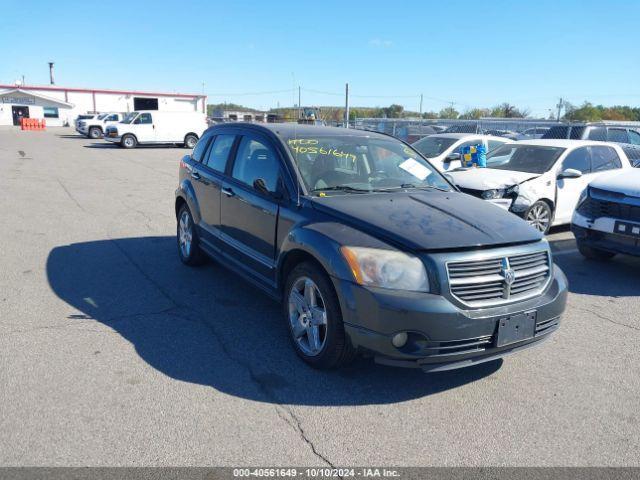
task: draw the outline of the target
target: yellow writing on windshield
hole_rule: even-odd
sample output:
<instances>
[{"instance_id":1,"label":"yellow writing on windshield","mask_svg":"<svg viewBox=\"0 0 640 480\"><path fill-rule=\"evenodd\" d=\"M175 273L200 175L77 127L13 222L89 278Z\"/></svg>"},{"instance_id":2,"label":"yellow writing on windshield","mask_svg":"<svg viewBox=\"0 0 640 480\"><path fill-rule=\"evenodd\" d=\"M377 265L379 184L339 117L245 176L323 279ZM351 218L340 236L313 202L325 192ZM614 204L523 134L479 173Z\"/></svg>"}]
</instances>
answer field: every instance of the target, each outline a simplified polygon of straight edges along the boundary
<instances>
[{"instance_id":1,"label":"yellow writing on windshield","mask_svg":"<svg viewBox=\"0 0 640 480\"><path fill-rule=\"evenodd\" d=\"M291 139L287 141L291 149L298 154L307 154L320 155L333 156L337 158L346 158L355 162L357 157L353 154L345 152L337 148L326 148L323 146L318 146L319 142L317 139Z\"/></svg>"}]
</instances>

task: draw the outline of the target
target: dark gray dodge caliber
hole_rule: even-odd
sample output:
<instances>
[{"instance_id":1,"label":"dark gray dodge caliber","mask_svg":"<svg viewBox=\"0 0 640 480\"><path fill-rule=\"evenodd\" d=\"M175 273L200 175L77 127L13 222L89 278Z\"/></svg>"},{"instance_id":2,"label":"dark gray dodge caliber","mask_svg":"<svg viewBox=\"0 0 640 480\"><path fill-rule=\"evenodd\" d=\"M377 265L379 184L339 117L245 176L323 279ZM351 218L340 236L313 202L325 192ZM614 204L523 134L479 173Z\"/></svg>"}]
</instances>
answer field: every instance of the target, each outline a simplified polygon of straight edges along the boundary
<instances>
[{"instance_id":1,"label":"dark gray dodge caliber","mask_svg":"<svg viewBox=\"0 0 640 480\"><path fill-rule=\"evenodd\" d=\"M488 361L541 342L557 329L566 302L567 280L553 261L549 245L542 235L524 221L483 200L462 194L411 146L389 136L367 131L292 124L261 125L236 123L213 126L204 133L191 154L181 159L175 205L178 253L186 265L197 265L210 256L280 301L294 348L301 358L316 368L329 368L345 364L358 353L373 356L379 363L420 368L426 371L453 369Z\"/></svg>"}]
</instances>

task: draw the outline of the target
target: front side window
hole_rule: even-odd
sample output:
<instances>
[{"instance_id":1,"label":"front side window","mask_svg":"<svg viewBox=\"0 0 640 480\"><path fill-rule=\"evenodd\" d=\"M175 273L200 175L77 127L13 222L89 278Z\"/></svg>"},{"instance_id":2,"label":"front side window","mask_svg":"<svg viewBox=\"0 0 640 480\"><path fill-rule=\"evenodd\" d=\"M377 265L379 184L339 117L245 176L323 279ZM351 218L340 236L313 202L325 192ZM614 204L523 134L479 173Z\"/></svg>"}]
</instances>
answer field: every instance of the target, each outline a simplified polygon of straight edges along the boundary
<instances>
[{"instance_id":1,"label":"front side window","mask_svg":"<svg viewBox=\"0 0 640 480\"><path fill-rule=\"evenodd\" d=\"M225 134L221 134L216 137L209 151L206 162L205 162L207 166L219 172L224 172L233 145L236 137L235 135Z\"/></svg>"},{"instance_id":2,"label":"front side window","mask_svg":"<svg viewBox=\"0 0 640 480\"><path fill-rule=\"evenodd\" d=\"M640 133L639 133L634 130L630 130L628 131L629 139L629 143L636 145L640 145Z\"/></svg>"},{"instance_id":3,"label":"front side window","mask_svg":"<svg viewBox=\"0 0 640 480\"><path fill-rule=\"evenodd\" d=\"M592 172L598 172L621 168L623 167L617 153L613 148L606 146L591 146L591 164Z\"/></svg>"},{"instance_id":4,"label":"front side window","mask_svg":"<svg viewBox=\"0 0 640 480\"><path fill-rule=\"evenodd\" d=\"M451 190L451 186L438 171L421 156L419 152L397 140L390 138L380 138L374 135L352 134L326 135L319 134L302 137L284 137L283 139L290 151L307 189L312 193L324 190L341 190L345 192L387 190L405 188L435 188Z\"/></svg>"},{"instance_id":5,"label":"front side window","mask_svg":"<svg viewBox=\"0 0 640 480\"><path fill-rule=\"evenodd\" d=\"M456 138L451 138L431 136L428 136L421 139L412 145L418 151L427 158L435 158L443 153L456 142Z\"/></svg>"},{"instance_id":6,"label":"front side window","mask_svg":"<svg viewBox=\"0 0 640 480\"><path fill-rule=\"evenodd\" d=\"M489 152L494 150L500 146L504 145L505 142L498 141L494 140L488 140L488 150Z\"/></svg>"},{"instance_id":7,"label":"front side window","mask_svg":"<svg viewBox=\"0 0 640 480\"><path fill-rule=\"evenodd\" d=\"M137 124L151 124L152 122L152 117L150 113L141 113L136 119L134 123Z\"/></svg>"},{"instance_id":8,"label":"front side window","mask_svg":"<svg viewBox=\"0 0 640 480\"><path fill-rule=\"evenodd\" d=\"M629 140L626 129L614 128L610 128L608 132L607 139L609 141L617 143L629 143Z\"/></svg>"},{"instance_id":9,"label":"front side window","mask_svg":"<svg viewBox=\"0 0 640 480\"><path fill-rule=\"evenodd\" d=\"M276 192L280 172L278 156L272 147L265 142L256 139L246 135L241 141L232 170L232 177L254 188L255 180L262 179L268 192Z\"/></svg>"},{"instance_id":10,"label":"front side window","mask_svg":"<svg viewBox=\"0 0 640 480\"><path fill-rule=\"evenodd\" d=\"M549 170L560 156L565 150L564 148L547 146L530 145L519 143L507 143L487 154L487 168L524 172L528 173L541 174Z\"/></svg>"},{"instance_id":11,"label":"front side window","mask_svg":"<svg viewBox=\"0 0 640 480\"><path fill-rule=\"evenodd\" d=\"M569 169L577 170L585 174L590 173L591 169L591 165L589 152L588 147L582 147L574 150L567 155L562 164L562 171Z\"/></svg>"}]
</instances>

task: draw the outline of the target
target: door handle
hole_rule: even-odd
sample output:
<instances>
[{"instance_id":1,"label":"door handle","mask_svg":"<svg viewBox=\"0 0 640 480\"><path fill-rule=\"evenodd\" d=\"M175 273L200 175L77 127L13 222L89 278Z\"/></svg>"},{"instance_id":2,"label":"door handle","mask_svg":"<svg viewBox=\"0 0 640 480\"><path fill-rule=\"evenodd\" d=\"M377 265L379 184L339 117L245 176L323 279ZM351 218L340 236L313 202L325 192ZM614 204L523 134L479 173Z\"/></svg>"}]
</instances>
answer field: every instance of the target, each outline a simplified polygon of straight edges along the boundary
<instances>
[{"instance_id":1,"label":"door handle","mask_svg":"<svg viewBox=\"0 0 640 480\"><path fill-rule=\"evenodd\" d=\"M230 187L224 187L223 189L222 187L222 192L229 197L236 195Z\"/></svg>"},{"instance_id":2,"label":"door handle","mask_svg":"<svg viewBox=\"0 0 640 480\"><path fill-rule=\"evenodd\" d=\"M195 170L191 172L191 177L197 180L199 180L201 179L201 175L196 171Z\"/></svg>"}]
</instances>

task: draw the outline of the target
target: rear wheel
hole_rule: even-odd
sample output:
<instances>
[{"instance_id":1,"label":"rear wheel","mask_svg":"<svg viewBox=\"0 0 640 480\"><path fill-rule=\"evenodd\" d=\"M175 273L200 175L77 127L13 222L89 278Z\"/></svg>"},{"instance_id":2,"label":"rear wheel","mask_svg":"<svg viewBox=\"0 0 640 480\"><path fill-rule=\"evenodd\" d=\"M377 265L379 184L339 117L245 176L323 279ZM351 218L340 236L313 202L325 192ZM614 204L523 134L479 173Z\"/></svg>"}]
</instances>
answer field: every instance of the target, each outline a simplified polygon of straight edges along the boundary
<instances>
[{"instance_id":1,"label":"rear wheel","mask_svg":"<svg viewBox=\"0 0 640 480\"><path fill-rule=\"evenodd\" d=\"M180 209L178 214L177 229L177 243L179 255L182 262L187 265L192 266L200 265L204 263L205 257L199 245L199 240L191 212L185 203Z\"/></svg>"},{"instance_id":2,"label":"rear wheel","mask_svg":"<svg viewBox=\"0 0 640 480\"><path fill-rule=\"evenodd\" d=\"M121 141L121 145L125 148L135 148L137 145L137 141L135 137L130 134L126 134L122 137Z\"/></svg>"},{"instance_id":3,"label":"rear wheel","mask_svg":"<svg viewBox=\"0 0 640 480\"><path fill-rule=\"evenodd\" d=\"M289 327L292 342L297 354L306 362L315 368L326 369L342 366L350 362L355 357L355 351L345 333L339 301L330 279L319 267L311 263L302 263L294 268L288 276L285 287L284 315Z\"/></svg>"},{"instance_id":4,"label":"rear wheel","mask_svg":"<svg viewBox=\"0 0 640 480\"><path fill-rule=\"evenodd\" d=\"M616 253L603 250L591 247L578 242L577 245L578 249L583 256L588 259L595 260L603 261L612 259L616 254Z\"/></svg>"},{"instance_id":5,"label":"rear wheel","mask_svg":"<svg viewBox=\"0 0 640 480\"><path fill-rule=\"evenodd\" d=\"M98 139L102 137L102 132L100 128L96 127L91 127L89 130L88 134L91 139Z\"/></svg>"},{"instance_id":6,"label":"rear wheel","mask_svg":"<svg viewBox=\"0 0 640 480\"><path fill-rule=\"evenodd\" d=\"M187 148L192 149L193 149L197 143L198 139L196 135L192 134L189 134L185 136L184 146Z\"/></svg>"},{"instance_id":7,"label":"rear wheel","mask_svg":"<svg viewBox=\"0 0 640 480\"><path fill-rule=\"evenodd\" d=\"M536 201L527 211L524 218L528 223L539 231L545 234L548 232L551 225L552 215L551 207L545 201Z\"/></svg>"}]
</instances>

